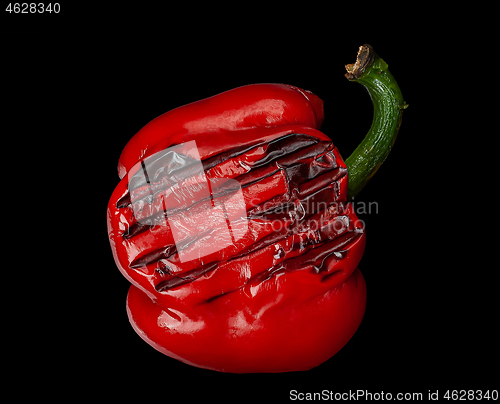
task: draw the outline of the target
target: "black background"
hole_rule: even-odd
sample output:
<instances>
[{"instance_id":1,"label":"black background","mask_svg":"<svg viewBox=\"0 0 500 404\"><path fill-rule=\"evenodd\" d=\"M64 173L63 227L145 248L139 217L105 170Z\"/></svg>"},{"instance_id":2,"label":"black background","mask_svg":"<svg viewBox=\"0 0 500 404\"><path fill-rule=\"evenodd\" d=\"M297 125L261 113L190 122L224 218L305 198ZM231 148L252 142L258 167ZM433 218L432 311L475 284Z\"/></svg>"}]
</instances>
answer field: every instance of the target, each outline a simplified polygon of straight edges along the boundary
<instances>
[{"instance_id":1,"label":"black background","mask_svg":"<svg viewBox=\"0 0 500 404\"><path fill-rule=\"evenodd\" d=\"M296 10L293 17L262 14L241 25L236 17L211 21L207 16L202 23L176 15L155 31L139 28L132 14L116 28L101 21L71 26L78 16L65 17L64 25L15 25L2 33L7 106L6 116L11 124L6 150L11 156L27 161L28 175L41 186L37 197L40 207L30 211L37 230L22 231L26 240L35 232L37 254L30 254L26 267L32 268L46 262L51 269L28 277L28 285L38 282L36 306L27 298L35 318L41 318L38 334L23 342L25 371L53 364L56 380L75 386L74 391L109 396L139 393L143 400L173 399L176 393L195 399L246 399L288 401L290 389L305 392L368 390L372 392L422 392L425 398L429 390L498 388L498 364L498 301L490 278L495 264L486 264L486 220L480 211L470 146L458 140L450 141L451 132L460 133L461 126L449 124L462 114L461 105L437 67L451 34L425 37L389 20L360 32L358 19L346 17L351 28L334 29L344 14L315 21ZM369 42L387 62L409 105L395 147L381 169L356 200L377 205L377 211L358 215L366 222L367 246L359 266L367 282L368 300L365 317L356 334L340 352L323 364L305 373L237 375L225 374L194 368L163 356L141 340L129 325L124 306L128 285L115 266L107 237L105 218L107 202L118 181L116 165L124 144L147 122L171 109L244 84L268 82L287 83L312 91L324 100L326 119L321 130L331 137L346 159L369 129L373 112L369 96L359 84L346 81L344 64L354 62L359 45ZM58 391L54 378L43 387L49 394ZM175 29L170 25L179 17Z\"/></svg>"}]
</instances>

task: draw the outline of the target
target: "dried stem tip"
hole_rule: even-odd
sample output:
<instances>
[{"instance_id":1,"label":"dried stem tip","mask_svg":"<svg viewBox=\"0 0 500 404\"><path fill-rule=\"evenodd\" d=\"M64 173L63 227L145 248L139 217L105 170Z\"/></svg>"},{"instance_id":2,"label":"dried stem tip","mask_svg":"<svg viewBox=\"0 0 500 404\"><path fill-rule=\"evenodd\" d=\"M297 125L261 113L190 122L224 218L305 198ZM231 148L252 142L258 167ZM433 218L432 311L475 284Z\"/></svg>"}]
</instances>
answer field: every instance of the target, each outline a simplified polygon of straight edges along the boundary
<instances>
[{"instance_id":1,"label":"dried stem tip","mask_svg":"<svg viewBox=\"0 0 500 404\"><path fill-rule=\"evenodd\" d=\"M347 79L352 80L357 79L374 60L374 52L372 46L368 44L363 44L365 45L360 46L358 51L357 58L354 64L349 64L345 66L347 71L345 75Z\"/></svg>"}]
</instances>

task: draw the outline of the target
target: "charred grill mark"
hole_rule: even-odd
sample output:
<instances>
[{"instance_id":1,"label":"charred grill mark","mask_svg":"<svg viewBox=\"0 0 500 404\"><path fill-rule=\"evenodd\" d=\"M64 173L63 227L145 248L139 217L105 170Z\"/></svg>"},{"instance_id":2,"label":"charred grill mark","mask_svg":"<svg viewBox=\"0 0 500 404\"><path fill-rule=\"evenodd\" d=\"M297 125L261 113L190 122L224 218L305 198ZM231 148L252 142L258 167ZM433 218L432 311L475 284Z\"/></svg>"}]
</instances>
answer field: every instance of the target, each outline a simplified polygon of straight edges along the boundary
<instances>
[{"instance_id":1,"label":"charred grill mark","mask_svg":"<svg viewBox=\"0 0 500 404\"><path fill-rule=\"evenodd\" d=\"M321 141L315 144L301 149L282 157L278 159L278 164L285 167L289 167L303 162L309 161L313 159L316 160L325 153L331 152L334 149L333 142ZM331 168L336 168L336 161L333 167Z\"/></svg>"},{"instance_id":2,"label":"charred grill mark","mask_svg":"<svg viewBox=\"0 0 500 404\"><path fill-rule=\"evenodd\" d=\"M225 152L220 153L213 156L202 161L204 171L207 171L212 168L220 164L229 159L237 157L251 150L256 147L258 147L264 144L263 141L250 146L237 147Z\"/></svg>"},{"instance_id":3,"label":"charred grill mark","mask_svg":"<svg viewBox=\"0 0 500 404\"><path fill-rule=\"evenodd\" d=\"M238 290L238 289L222 293L218 295L216 295L210 298L206 299L203 303L211 303L216 300L220 298L228 295Z\"/></svg>"},{"instance_id":4,"label":"charred grill mark","mask_svg":"<svg viewBox=\"0 0 500 404\"><path fill-rule=\"evenodd\" d=\"M308 135L298 134L290 134L274 140L268 143L261 142L249 147L241 148L237 148L216 155L203 161L203 168L206 171L220 164L229 159L243 155L253 151L255 154L263 154L263 157L252 162L252 167L258 167L268 163L273 160L285 155L296 152L316 143L322 143L317 139ZM262 149L259 153L258 149Z\"/></svg>"},{"instance_id":5,"label":"charred grill mark","mask_svg":"<svg viewBox=\"0 0 500 404\"><path fill-rule=\"evenodd\" d=\"M270 268L267 270L257 274L247 281L246 284L241 286L240 289L246 287L254 285L257 285L261 283L271 279L274 276L279 273L285 272L286 270L285 266L281 263L280 265Z\"/></svg>"},{"instance_id":6,"label":"charred grill mark","mask_svg":"<svg viewBox=\"0 0 500 404\"><path fill-rule=\"evenodd\" d=\"M283 272L290 272L308 268L313 273L318 274L325 273L321 281L327 281L328 269L324 262L331 257L338 261L342 259L347 255L349 246L355 242L362 236L361 232L349 227L350 223L346 215L336 216L326 225L315 230L315 236L311 234L307 237L297 237L286 252L281 246L278 256L285 257L291 253L291 258L286 258L278 264L252 277L243 285L235 291L249 285L254 285L270 279L276 274ZM314 230L309 227L296 229L288 232L275 232L259 242L253 244L240 254L231 257L225 262L230 262L254 253L261 249L274 245L288 237L295 235L301 236ZM208 271L202 270L194 270L163 282L157 291L165 291L193 281ZM232 292L227 292L207 300L212 301L219 297ZM220 263L214 263L210 271L216 268ZM342 223L340 229L335 223Z\"/></svg>"},{"instance_id":7,"label":"charred grill mark","mask_svg":"<svg viewBox=\"0 0 500 404\"><path fill-rule=\"evenodd\" d=\"M118 200L116 204L117 209L122 209L127 207L131 203L130 194L128 191L124 196L119 199Z\"/></svg>"},{"instance_id":8,"label":"charred grill mark","mask_svg":"<svg viewBox=\"0 0 500 404\"><path fill-rule=\"evenodd\" d=\"M159 283L155 287L156 291L159 292L167 291L177 287L193 281L197 279L203 275L216 269L219 263L214 263L185 273L181 275L177 275Z\"/></svg>"},{"instance_id":9,"label":"charred grill mark","mask_svg":"<svg viewBox=\"0 0 500 404\"><path fill-rule=\"evenodd\" d=\"M338 168L334 157L331 151L334 147L332 143L323 141L319 142L304 135L295 135L300 146L298 150L293 149L294 135L288 135L269 144L266 150L273 152L276 159L278 153L275 149L282 145L286 146L285 152L289 153L275 160L266 159L267 164L262 165L263 159L259 160L259 164L248 172L235 178L243 189L258 183L275 174L281 167L285 167L285 173L292 189L302 184L300 194L305 196L324 184L311 185L309 190L306 185L308 181L315 183L314 178L319 174L333 170L336 174L330 180L335 181L347 172L345 169ZM138 221L134 221L123 235L124 239L128 239L154 226L157 221L164 222L167 215L171 215L186 209L179 207L174 209L166 209L151 215L147 214ZM157 195L164 190L157 184L153 184L156 192L153 196L145 189L140 189L147 199L143 201L139 200L134 202L136 210L138 205L151 209L152 205L156 202L156 206L160 206ZM223 184L219 186L211 181L212 194L200 199L197 203L202 203L211 198L218 198L235 191L233 186ZM117 203L119 207L131 209L130 202L130 192ZM317 164L316 161L327 155L329 164ZM284 199L278 198L277 204L281 204ZM170 182L163 178L163 184ZM134 211L134 217L139 213ZM291 195L286 196L289 200ZM283 150L279 154L283 155Z\"/></svg>"},{"instance_id":10,"label":"charred grill mark","mask_svg":"<svg viewBox=\"0 0 500 404\"><path fill-rule=\"evenodd\" d=\"M142 169L132 176L128 184L129 192L117 202L117 208L123 208L131 204L131 193L134 200L162 190L166 187L174 185L180 181L198 173L197 161L187 156L179 157L178 153L167 149L165 152L154 156L154 160L148 160L148 171L151 179L142 174L145 172L145 163L141 161ZM236 148L202 161L202 169L206 172L229 159L241 156L254 154L258 157L252 161L243 161L250 168L260 167L288 154L288 158L283 159L283 165L290 164L289 161L311 157L318 153L314 147L303 156L295 154L310 146L319 143L319 149L324 148L324 144L329 142L321 142L317 139L306 135L290 134L266 144L261 143L250 147ZM183 159L183 164L175 163L179 159Z\"/></svg>"},{"instance_id":11,"label":"charred grill mark","mask_svg":"<svg viewBox=\"0 0 500 404\"><path fill-rule=\"evenodd\" d=\"M130 267L135 269L136 268L142 267L160 260L169 258L169 257L177 252L177 249L175 245L169 245L162 248L137 257L131 262Z\"/></svg>"},{"instance_id":12,"label":"charred grill mark","mask_svg":"<svg viewBox=\"0 0 500 404\"><path fill-rule=\"evenodd\" d=\"M127 228L122 235L122 238L126 240L131 238L141 233L150 229L154 226L155 220L157 215L156 215L140 221L141 222L135 222L130 225L131 226Z\"/></svg>"},{"instance_id":13,"label":"charred grill mark","mask_svg":"<svg viewBox=\"0 0 500 404\"><path fill-rule=\"evenodd\" d=\"M271 162L281 157L299 152L307 147L318 143L318 139L313 138L305 135L294 135L292 134L278 139L269 143L263 158L256 161L252 164L252 167L259 167Z\"/></svg>"},{"instance_id":14,"label":"charred grill mark","mask_svg":"<svg viewBox=\"0 0 500 404\"><path fill-rule=\"evenodd\" d=\"M349 245L361 237L361 234L352 231L343 234L330 240L322 245L322 248L312 248L300 255L289 260L285 261L285 268L289 271L298 270L305 267L312 267L312 271L318 274L325 271L324 267L324 263L327 258L333 255L337 258L340 257L334 253L345 249Z\"/></svg>"},{"instance_id":15,"label":"charred grill mark","mask_svg":"<svg viewBox=\"0 0 500 404\"><path fill-rule=\"evenodd\" d=\"M340 181L347 175L347 169L338 166L334 153L334 144L305 135L291 134L265 144L261 143L233 149L201 161L204 172L210 180L210 195L182 208L161 210L157 212L147 206L152 206L158 196L168 188L199 173L199 161L167 151L155 157L154 161L148 163L148 171L142 161L142 169L129 180L129 192L116 202L117 209L129 209L132 213L132 221L122 235L123 239L129 239L161 223L165 224L166 217L179 211L197 209L197 205L229 195L236 190L234 182L224 182L224 171L216 171L224 165L229 167L229 160L234 159L243 169L233 177L243 191L266 181L279 172L286 177L286 192L247 208L247 220L279 221L284 224L282 228L264 237L223 262L243 257L280 241L291 235L309 231L315 226L316 239L306 238L292 246L294 251L300 250L300 254L284 260L278 267L273 267L253 277L247 282L262 282L283 271L291 271L310 266L317 273L321 273L325 259L333 254L339 259L343 257L349 244L355 241L361 235L353 231L337 234L321 228L320 221L340 215L343 209L342 203L332 210L332 205L338 201ZM179 246L170 244L135 257L129 267L135 269L149 265L156 265L156 271L161 279L155 288L159 292L167 291L193 281L217 268L220 262L211 263L190 271L173 273L164 261L175 262ZM143 211L145 217L137 221L131 198L149 209ZM206 300L212 301L230 292ZM321 279L325 280L334 274L327 274ZM183 164L179 163L181 158L185 159ZM316 221L316 226L309 223ZM184 244L194 241L186 240Z\"/></svg>"},{"instance_id":16,"label":"charred grill mark","mask_svg":"<svg viewBox=\"0 0 500 404\"><path fill-rule=\"evenodd\" d=\"M309 249L307 253L284 261L279 264L259 273L255 275L237 289L214 296L203 301L201 304L207 304L245 288L260 284L269 280L278 274L300 270L307 267L312 272L318 274L324 274L321 279L322 284L335 276L340 276L345 270L339 269L328 273L324 264L327 259L333 256L337 259L341 259L345 257L350 244L354 243L362 234L351 231L339 238L322 244L318 247Z\"/></svg>"}]
</instances>

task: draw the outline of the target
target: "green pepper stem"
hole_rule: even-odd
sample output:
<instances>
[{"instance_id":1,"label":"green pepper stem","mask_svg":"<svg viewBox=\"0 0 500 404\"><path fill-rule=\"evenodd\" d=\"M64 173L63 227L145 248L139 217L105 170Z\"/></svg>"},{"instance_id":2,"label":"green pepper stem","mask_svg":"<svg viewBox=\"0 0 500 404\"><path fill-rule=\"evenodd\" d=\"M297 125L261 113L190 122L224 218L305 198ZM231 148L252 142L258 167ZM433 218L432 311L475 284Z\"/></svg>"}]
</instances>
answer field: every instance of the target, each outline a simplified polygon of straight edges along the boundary
<instances>
[{"instance_id":1,"label":"green pepper stem","mask_svg":"<svg viewBox=\"0 0 500 404\"><path fill-rule=\"evenodd\" d=\"M374 112L372 124L365 138L345 161L349 171L348 197L350 201L359 193L380 167L389 154L395 141L401 124L402 112L408 105L404 102L402 94L396 81L388 69L388 65L375 53L370 45L365 44L359 48L356 63L346 65L347 79L360 83L367 89L373 102Z\"/></svg>"}]
</instances>

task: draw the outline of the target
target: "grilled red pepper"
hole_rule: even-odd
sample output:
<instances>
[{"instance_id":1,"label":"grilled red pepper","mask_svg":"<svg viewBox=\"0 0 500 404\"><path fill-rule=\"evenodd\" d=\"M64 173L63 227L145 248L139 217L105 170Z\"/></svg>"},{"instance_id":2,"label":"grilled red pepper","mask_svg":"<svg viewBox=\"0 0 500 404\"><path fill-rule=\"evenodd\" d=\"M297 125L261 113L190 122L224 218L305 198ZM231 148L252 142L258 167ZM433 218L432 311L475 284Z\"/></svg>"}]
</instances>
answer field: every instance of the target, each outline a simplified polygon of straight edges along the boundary
<instances>
[{"instance_id":1,"label":"grilled red pepper","mask_svg":"<svg viewBox=\"0 0 500 404\"><path fill-rule=\"evenodd\" d=\"M127 311L133 327L142 338L160 352L194 366L228 372L278 372L309 369L331 357L352 337L363 317L366 300L365 282L357 267L365 247L365 231L348 200L347 167L330 138L318 130L324 117L322 100L311 93L288 85L261 84L241 87L170 111L150 122L133 137L122 152L119 163L120 181L108 204L108 233L117 267L132 284L127 299ZM370 160L376 160L372 169L356 170L354 196L386 156L374 138L395 138L399 125L401 100L396 117L392 106L384 121L398 121L389 134L373 129L364 142L372 147ZM348 67L350 80L390 80L391 89L395 84L386 67L380 73L372 71L384 65L368 45L360 49L356 65Z\"/></svg>"}]
</instances>

